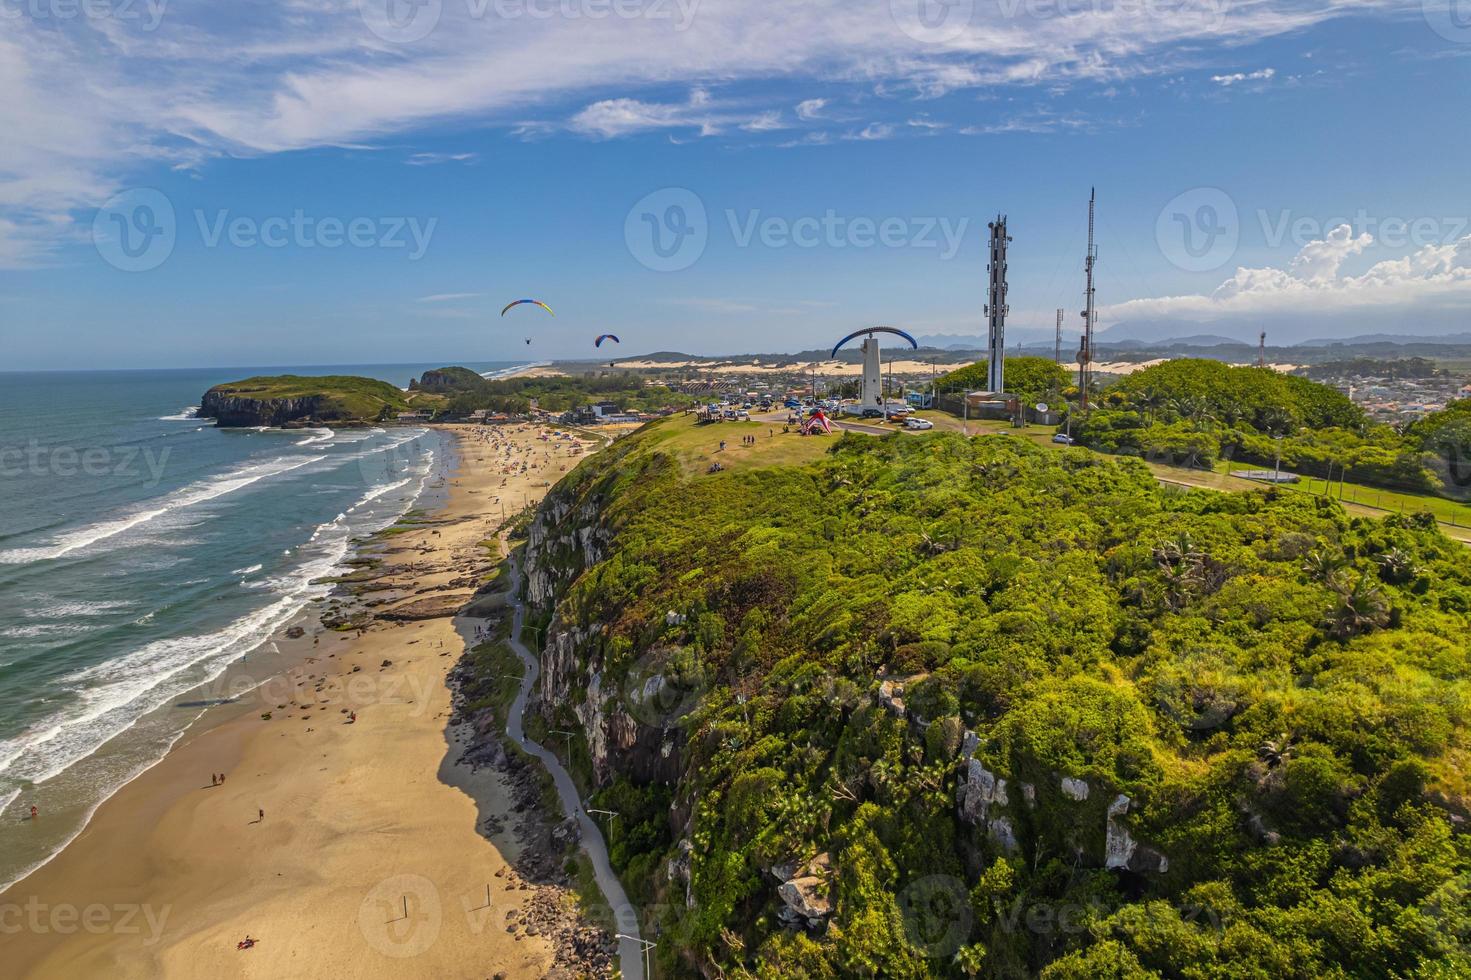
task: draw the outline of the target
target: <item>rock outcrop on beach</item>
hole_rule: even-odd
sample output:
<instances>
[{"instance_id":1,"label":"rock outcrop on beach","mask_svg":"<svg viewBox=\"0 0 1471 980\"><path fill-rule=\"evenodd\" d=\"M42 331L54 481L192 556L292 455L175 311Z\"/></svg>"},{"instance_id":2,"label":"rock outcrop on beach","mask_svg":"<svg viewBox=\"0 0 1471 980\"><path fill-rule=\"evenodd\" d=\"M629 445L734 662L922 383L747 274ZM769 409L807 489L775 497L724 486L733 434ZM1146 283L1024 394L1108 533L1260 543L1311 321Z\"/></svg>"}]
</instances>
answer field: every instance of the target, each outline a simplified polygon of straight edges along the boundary
<instances>
[{"instance_id":1,"label":"rock outcrop on beach","mask_svg":"<svg viewBox=\"0 0 1471 980\"><path fill-rule=\"evenodd\" d=\"M606 926L607 909L586 907L574 897L566 862L580 844L576 824L548 812L543 801L545 772L526 754L507 750L495 709L474 707L494 683L476 671L473 654L466 655L451 673L450 682L455 694L455 713L450 726L458 731L459 754L454 763L475 770L488 767L498 774L514 802L508 818L491 814L480 823L480 832L501 844L508 836L517 841L511 866L497 871L495 888L504 892L529 892L523 908L505 912L504 931L516 936L542 936L554 947L556 965L547 976L553 980L611 976L619 944Z\"/></svg>"},{"instance_id":2,"label":"rock outcrop on beach","mask_svg":"<svg viewBox=\"0 0 1471 980\"><path fill-rule=\"evenodd\" d=\"M284 375L269 377L256 377L215 386L205 393L201 401L199 418L214 418L221 427L244 427L366 423L388 418L410 407L404 393L390 384L373 379L349 376L308 377Z\"/></svg>"}]
</instances>

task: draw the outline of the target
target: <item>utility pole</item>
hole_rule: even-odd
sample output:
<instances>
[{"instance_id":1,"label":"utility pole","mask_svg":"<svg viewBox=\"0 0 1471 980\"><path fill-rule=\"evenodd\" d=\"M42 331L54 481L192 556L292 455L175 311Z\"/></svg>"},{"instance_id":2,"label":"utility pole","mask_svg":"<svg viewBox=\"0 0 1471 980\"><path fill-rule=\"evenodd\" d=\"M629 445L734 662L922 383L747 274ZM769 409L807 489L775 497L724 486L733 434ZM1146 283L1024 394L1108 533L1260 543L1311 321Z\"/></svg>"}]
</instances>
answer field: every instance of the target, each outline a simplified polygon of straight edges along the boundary
<instances>
[{"instance_id":1,"label":"utility pole","mask_svg":"<svg viewBox=\"0 0 1471 980\"><path fill-rule=\"evenodd\" d=\"M1061 307L1056 310L1056 327L1055 340L1054 363L1060 365L1061 361L1061 352L1062 334L1065 312Z\"/></svg>"},{"instance_id":2,"label":"utility pole","mask_svg":"<svg viewBox=\"0 0 1471 980\"><path fill-rule=\"evenodd\" d=\"M993 392L1005 391L1004 374L1004 327L1006 314L1009 310L1007 303L1006 258L1007 244L1012 240L1007 234L1007 220L1005 215L998 215L996 219L987 225L990 230L989 297L985 312L988 317L989 334L988 341L988 389Z\"/></svg>"},{"instance_id":3,"label":"utility pole","mask_svg":"<svg viewBox=\"0 0 1471 980\"><path fill-rule=\"evenodd\" d=\"M1096 190L1090 188L1090 198L1088 210L1088 226L1087 249L1085 260L1086 285L1085 298L1083 345L1079 356L1081 380L1081 407L1085 412L1089 406L1089 390L1092 374L1091 362L1094 350L1093 334L1096 317L1095 299L1094 268L1097 258L1094 231Z\"/></svg>"},{"instance_id":4,"label":"utility pole","mask_svg":"<svg viewBox=\"0 0 1471 980\"><path fill-rule=\"evenodd\" d=\"M1266 331L1261 331L1259 335L1259 351L1258 368L1266 368L1265 347L1265 343Z\"/></svg>"},{"instance_id":5,"label":"utility pole","mask_svg":"<svg viewBox=\"0 0 1471 980\"><path fill-rule=\"evenodd\" d=\"M625 939L640 944L644 962L644 975L646 979L650 977L650 965L649 954L652 949L656 948L657 944L656 942L619 933L614 936L618 939Z\"/></svg>"}]
</instances>

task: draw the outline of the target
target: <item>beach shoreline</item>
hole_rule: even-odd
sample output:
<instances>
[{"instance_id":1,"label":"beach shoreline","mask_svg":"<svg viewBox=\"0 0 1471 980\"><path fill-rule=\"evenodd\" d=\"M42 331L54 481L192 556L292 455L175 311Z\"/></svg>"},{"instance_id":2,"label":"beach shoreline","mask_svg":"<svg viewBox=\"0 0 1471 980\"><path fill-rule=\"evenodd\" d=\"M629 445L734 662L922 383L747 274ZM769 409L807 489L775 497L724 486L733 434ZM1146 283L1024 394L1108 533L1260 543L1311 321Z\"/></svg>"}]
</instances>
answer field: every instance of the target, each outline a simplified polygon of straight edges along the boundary
<instances>
[{"instance_id":1,"label":"beach shoreline","mask_svg":"<svg viewBox=\"0 0 1471 980\"><path fill-rule=\"evenodd\" d=\"M351 619L332 630L313 617L293 620L303 635L273 637L300 659L232 703L211 709L165 756L98 806L86 828L54 858L0 894L0 952L10 975L42 977L111 974L118 976L465 975L546 976L554 970L554 951L547 937L506 928L512 914L535 895L509 871L521 848L511 828L516 805L503 773L455 765L460 755L448 677L468 645L454 614L500 561L489 545L497 529L577 463L568 443L541 443L533 426L495 430L447 429L457 450L446 497L435 511L397 525L358 555L343 587L357 599ZM509 454L490 449L492 439L514 447ZM235 948L248 936L258 941L248 949Z\"/></svg>"}]
</instances>

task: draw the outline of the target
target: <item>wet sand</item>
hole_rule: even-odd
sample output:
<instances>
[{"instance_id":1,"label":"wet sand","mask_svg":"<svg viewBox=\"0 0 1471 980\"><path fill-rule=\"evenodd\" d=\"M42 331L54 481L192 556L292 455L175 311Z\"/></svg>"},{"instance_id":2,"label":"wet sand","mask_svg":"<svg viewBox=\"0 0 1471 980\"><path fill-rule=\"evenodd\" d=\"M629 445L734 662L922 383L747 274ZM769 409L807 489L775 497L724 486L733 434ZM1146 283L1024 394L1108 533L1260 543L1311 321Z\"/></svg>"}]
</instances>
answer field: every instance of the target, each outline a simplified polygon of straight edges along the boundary
<instances>
[{"instance_id":1,"label":"wet sand","mask_svg":"<svg viewBox=\"0 0 1471 980\"><path fill-rule=\"evenodd\" d=\"M103 804L85 831L53 861L0 896L0 957L6 976L217 977L542 977L551 970L554 954L543 937L507 933L507 913L527 901L527 893L504 890L497 878L518 851L510 831L482 837L479 821L510 825L511 796L499 773L453 765L459 753L448 727L452 698L444 680L465 647L453 619L442 615L416 622L374 622L359 634L314 627L295 643L308 659L215 716L213 726L188 734L165 759ZM362 598L382 601L375 614L438 601L448 608L488 573L497 559L483 545L506 516L535 501L577 461L564 442L542 442L532 427L458 429L459 469L450 476L446 506L384 540L381 578ZM248 935L258 941L249 950L236 947Z\"/></svg>"}]
</instances>

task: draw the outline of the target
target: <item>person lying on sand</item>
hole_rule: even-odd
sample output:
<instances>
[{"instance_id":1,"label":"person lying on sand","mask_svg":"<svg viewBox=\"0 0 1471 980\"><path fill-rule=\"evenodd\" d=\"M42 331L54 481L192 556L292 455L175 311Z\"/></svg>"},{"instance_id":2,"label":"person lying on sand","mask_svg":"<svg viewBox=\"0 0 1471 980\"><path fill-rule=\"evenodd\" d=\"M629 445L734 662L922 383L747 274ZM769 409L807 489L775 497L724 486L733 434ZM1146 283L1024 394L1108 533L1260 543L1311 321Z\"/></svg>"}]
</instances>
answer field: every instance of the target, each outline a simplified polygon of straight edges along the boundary
<instances>
[{"instance_id":1,"label":"person lying on sand","mask_svg":"<svg viewBox=\"0 0 1471 980\"><path fill-rule=\"evenodd\" d=\"M237 950L246 950L252 948L259 941L247 935L242 941L237 943Z\"/></svg>"}]
</instances>

